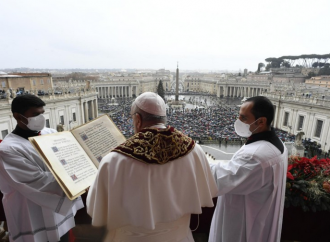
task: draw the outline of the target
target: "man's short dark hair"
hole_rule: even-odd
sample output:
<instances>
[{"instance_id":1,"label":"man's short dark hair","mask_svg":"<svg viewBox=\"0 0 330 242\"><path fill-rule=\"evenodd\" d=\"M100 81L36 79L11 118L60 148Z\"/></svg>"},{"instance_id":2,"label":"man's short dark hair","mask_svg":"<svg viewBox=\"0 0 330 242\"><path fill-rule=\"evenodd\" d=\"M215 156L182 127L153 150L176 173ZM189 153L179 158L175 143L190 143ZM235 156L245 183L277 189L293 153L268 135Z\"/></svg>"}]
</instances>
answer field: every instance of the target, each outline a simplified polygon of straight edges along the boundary
<instances>
[{"instance_id":1,"label":"man's short dark hair","mask_svg":"<svg viewBox=\"0 0 330 242\"><path fill-rule=\"evenodd\" d=\"M38 97L30 94L26 94L24 95L20 95L13 99L11 107L12 114L13 113L17 112L18 113L23 114L29 109L32 107L41 107L45 106L45 103Z\"/></svg>"},{"instance_id":2,"label":"man's short dark hair","mask_svg":"<svg viewBox=\"0 0 330 242\"><path fill-rule=\"evenodd\" d=\"M266 117L267 119L267 124L269 127L274 118L274 107L270 100L267 98L263 96L256 96L254 97L249 98L244 102L252 102L253 104L251 111L255 118L256 119L260 118L261 117Z\"/></svg>"}]
</instances>

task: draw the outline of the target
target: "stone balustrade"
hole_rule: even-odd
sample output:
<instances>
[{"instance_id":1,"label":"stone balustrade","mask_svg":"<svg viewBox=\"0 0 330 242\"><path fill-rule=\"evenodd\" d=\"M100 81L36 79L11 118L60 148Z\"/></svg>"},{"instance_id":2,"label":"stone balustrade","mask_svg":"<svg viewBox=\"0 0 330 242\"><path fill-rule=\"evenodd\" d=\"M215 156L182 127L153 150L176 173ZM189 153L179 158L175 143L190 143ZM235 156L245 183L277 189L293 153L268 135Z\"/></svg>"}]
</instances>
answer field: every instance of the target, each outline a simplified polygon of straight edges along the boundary
<instances>
[{"instance_id":1,"label":"stone balustrade","mask_svg":"<svg viewBox=\"0 0 330 242\"><path fill-rule=\"evenodd\" d=\"M299 96L284 95L269 93L264 93L263 95L273 100L281 100L291 102L299 103L304 104L308 104L318 106L330 107L330 100L326 99L324 99L321 97L311 97L303 96L305 97Z\"/></svg>"}]
</instances>

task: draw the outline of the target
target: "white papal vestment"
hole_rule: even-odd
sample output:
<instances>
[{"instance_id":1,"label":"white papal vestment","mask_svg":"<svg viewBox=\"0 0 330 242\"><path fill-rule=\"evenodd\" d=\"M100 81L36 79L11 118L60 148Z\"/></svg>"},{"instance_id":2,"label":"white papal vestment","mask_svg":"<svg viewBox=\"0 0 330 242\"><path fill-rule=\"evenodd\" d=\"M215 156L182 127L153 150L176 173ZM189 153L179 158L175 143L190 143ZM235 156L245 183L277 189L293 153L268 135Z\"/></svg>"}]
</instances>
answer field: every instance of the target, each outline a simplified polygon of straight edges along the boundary
<instances>
[{"instance_id":1,"label":"white papal vestment","mask_svg":"<svg viewBox=\"0 0 330 242\"><path fill-rule=\"evenodd\" d=\"M116 152L112 152L104 157L99 168L98 175L87 196L87 211L92 217L92 224L96 226L107 226L108 232L105 241L144 242L161 242L166 241L189 242L194 241L189 226L190 214L198 214L202 212L201 207L213 207L212 199L217 193L216 185L204 152L197 143L192 151L183 157L162 165L146 164Z\"/></svg>"},{"instance_id":2,"label":"white papal vestment","mask_svg":"<svg viewBox=\"0 0 330 242\"><path fill-rule=\"evenodd\" d=\"M4 196L2 200L6 216L10 237L10 241L21 242L35 242L57 241L68 231L75 226L74 220L74 216L77 210L83 207L81 198L71 201L67 198L55 179L29 141L12 133L7 135L0 145L0 189ZM55 130L47 129L42 130L41 134L51 133Z\"/></svg>"},{"instance_id":3,"label":"white papal vestment","mask_svg":"<svg viewBox=\"0 0 330 242\"><path fill-rule=\"evenodd\" d=\"M245 145L235 153L231 160L227 163L210 164L218 186L218 199L216 208L213 216L209 238L209 242L271 242L280 241L285 191L285 186L287 163L287 149L284 147L283 155L274 145L269 142L261 140Z\"/></svg>"}]
</instances>

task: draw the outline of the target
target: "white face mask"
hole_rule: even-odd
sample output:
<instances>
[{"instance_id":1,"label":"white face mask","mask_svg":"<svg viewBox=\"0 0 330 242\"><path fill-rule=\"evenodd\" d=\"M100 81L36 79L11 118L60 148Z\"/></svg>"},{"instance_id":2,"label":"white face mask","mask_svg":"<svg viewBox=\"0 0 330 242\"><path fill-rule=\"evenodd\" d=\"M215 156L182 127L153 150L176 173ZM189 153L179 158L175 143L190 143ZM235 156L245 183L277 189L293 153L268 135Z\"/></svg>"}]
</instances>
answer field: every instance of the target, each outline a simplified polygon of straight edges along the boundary
<instances>
[{"instance_id":1,"label":"white face mask","mask_svg":"<svg viewBox=\"0 0 330 242\"><path fill-rule=\"evenodd\" d=\"M235 131L239 136L244 137L250 137L254 131L258 128L259 128L259 126L253 131L251 133L250 129L250 125L251 125L256 122L258 119L253 122L253 123L249 124L244 123L239 119L237 119L234 124Z\"/></svg>"},{"instance_id":2,"label":"white face mask","mask_svg":"<svg viewBox=\"0 0 330 242\"><path fill-rule=\"evenodd\" d=\"M22 115L22 116L28 120L28 124L21 122L27 126L27 128L33 131L40 131L45 127L46 121L45 116L44 118L43 114L41 114L35 117L31 117L27 118L26 117Z\"/></svg>"}]
</instances>

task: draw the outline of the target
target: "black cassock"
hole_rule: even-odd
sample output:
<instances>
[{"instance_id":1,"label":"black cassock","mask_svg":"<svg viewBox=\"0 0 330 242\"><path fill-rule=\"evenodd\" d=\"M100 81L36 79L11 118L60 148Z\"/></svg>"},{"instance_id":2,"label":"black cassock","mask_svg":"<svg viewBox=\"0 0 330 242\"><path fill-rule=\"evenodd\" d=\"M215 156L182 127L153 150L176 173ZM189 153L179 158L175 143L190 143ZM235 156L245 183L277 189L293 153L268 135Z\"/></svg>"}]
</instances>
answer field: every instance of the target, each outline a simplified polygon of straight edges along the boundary
<instances>
[{"instance_id":1,"label":"black cassock","mask_svg":"<svg viewBox=\"0 0 330 242\"><path fill-rule=\"evenodd\" d=\"M0 221L6 221L6 219L3 206L2 201L3 195L0 191Z\"/></svg>"}]
</instances>

